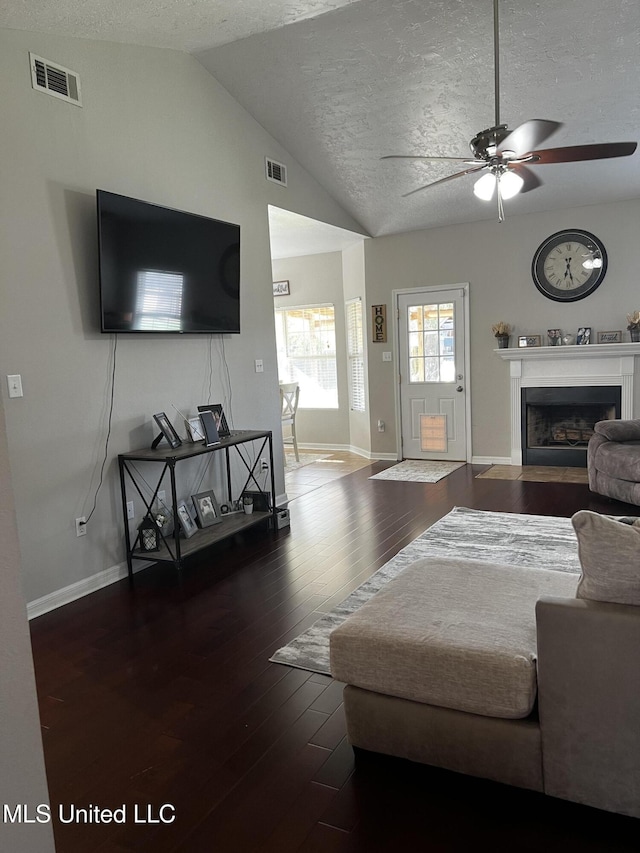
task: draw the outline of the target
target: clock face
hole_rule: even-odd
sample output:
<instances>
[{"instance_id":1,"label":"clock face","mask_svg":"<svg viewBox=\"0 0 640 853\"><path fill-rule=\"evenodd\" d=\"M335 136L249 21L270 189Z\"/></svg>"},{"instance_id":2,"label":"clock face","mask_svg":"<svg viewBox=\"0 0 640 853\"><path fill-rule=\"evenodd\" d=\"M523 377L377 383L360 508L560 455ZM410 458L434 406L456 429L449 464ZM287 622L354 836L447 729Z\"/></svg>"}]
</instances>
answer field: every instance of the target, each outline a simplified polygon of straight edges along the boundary
<instances>
[{"instance_id":1,"label":"clock face","mask_svg":"<svg viewBox=\"0 0 640 853\"><path fill-rule=\"evenodd\" d=\"M532 274L535 285L545 296L556 301L565 302L577 301L590 295L601 283L605 275L607 267L607 256L603 244L593 235L583 230L564 230L552 235L543 242L535 253L532 264Z\"/></svg>"}]
</instances>

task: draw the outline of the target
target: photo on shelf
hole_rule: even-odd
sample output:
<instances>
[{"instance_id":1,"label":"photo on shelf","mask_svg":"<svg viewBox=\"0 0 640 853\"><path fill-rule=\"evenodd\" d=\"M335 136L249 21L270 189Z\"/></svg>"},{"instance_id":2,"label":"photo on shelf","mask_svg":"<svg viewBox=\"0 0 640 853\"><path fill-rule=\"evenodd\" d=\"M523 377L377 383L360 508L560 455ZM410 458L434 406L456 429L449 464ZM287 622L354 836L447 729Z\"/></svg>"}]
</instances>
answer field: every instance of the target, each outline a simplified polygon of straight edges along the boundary
<instances>
[{"instance_id":1,"label":"photo on shelf","mask_svg":"<svg viewBox=\"0 0 640 853\"><path fill-rule=\"evenodd\" d=\"M207 410L200 413L200 417L205 437L205 446L210 447L220 443L220 439L216 423L213 412Z\"/></svg>"},{"instance_id":2,"label":"photo on shelf","mask_svg":"<svg viewBox=\"0 0 640 853\"><path fill-rule=\"evenodd\" d=\"M202 413L206 411L212 412L220 438L224 438L229 437L230 432L223 409L222 404L209 404L207 405L201 405L197 407L199 412Z\"/></svg>"},{"instance_id":3,"label":"photo on shelf","mask_svg":"<svg viewBox=\"0 0 640 853\"><path fill-rule=\"evenodd\" d=\"M196 521L201 528L205 528L221 522L222 520L222 514L214 493L210 490L192 496L192 500L196 511Z\"/></svg>"},{"instance_id":4,"label":"photo on shelf","mask_svg":"<svg viewBox=\"0 0 640 853\"><path fill-rule=\"evenodd\" d=\"M197 527L189 511L185 501L183 500L177 503L177 514L182 532L185 538L189 538L197 532Z\"/></svg>"},{"instance_id":5,"label":"photo on shelf","mask_svg":"<svg viewBox=\"0 0 640 853\"><path fill-rule=\"evenodd\" d=\"M192 442L205 441L205 436L201 420L199 416L197 416L185 420L185 425L190 441Z\"/></svg>"},{"instance_id":6,"label":"photo on shelf","mask_svg":"<svg viewBox=\"0 0 640 853\"><path fill-rule=\"evenodd\" d=\"M153 415L153 417L161 431L161 434L154 441L151 448L155 448L159 443L162 437L164 437L173 449L181 446L182 442L165 412L161 412Z\"/></svg>"},{"instance_id":7,"label":"photo on shelf","mask_svg":"<svg viewBox=\"0 0 640 853\"><path fill-rule=\"evenodd\" d=\"M591 327L580 327L577 332L576 343L578 345L586 345L590 344L591 340Z\"/></svg>"}]
</instances>

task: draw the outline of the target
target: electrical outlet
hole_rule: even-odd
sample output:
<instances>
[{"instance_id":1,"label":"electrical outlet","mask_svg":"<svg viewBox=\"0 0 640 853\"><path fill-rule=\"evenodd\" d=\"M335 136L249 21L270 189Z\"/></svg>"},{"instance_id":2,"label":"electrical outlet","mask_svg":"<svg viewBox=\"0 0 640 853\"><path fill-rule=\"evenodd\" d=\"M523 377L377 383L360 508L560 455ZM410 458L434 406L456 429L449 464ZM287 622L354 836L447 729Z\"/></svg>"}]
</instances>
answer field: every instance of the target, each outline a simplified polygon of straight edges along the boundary
<instances>
[{"instance_id":1,"label":"electrical outlet","mask_svg":"<svg viewBox=\"0 0 640 853\"><path fill-rule=\"evenodd\" d=\"M159 507L166 506L166 491L164 490L159 490L157 494L157 499Z\"/></svg>"},{"instance_id":2,"label":"electrical outlet","mask_svg":"<svg viewBox=\"0 0 640 853\"><path fill-rule=\"evenodd\" d=\"M130 519L134 519L135 516L134 505L133 501L128 501L127 504L127 518Z\"/></svg>"},{"instance_id":3,"label":"electrical outlet","mask_svg":"<svg viewBox=\"0 0 640 853\"><path fill-rule=\"evenodd\" d=\"M86 517L75 518L76 532L76 536L79 537L85 536L87 532Z\"/></svg>"},{"instance_id":4,"label":"electrical outlet","mask_svg":"<svg viewBox=\"0 0 640 853\"><path fill-rule=\"evenodd\" d=\"M256 359L255 362L255 372L258 373L262 373L264 370L263 360L261 359Z\"/></svg>"},{"instance_id":5,"label":"electrical outlet","mask_svg":"<svg viewBox=\"0 0 640 853\"><path fill-rule=\"evenodd\" d=\"M267 460L263 457L261 460L261 470L265 471L269 469L269 465Z\"/></svg>"}]
</instances>

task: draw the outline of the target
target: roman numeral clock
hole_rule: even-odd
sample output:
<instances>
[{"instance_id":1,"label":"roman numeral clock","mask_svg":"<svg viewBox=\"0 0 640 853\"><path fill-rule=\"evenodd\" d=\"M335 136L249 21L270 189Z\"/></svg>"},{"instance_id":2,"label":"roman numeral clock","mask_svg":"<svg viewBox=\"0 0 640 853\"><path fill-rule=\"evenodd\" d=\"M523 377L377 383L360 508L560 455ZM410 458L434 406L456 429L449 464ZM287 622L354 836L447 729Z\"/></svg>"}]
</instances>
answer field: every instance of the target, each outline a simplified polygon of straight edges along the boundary
<instances>
[{"instance_id":1,"label":"roman numeral clock","mask_svg":"<svg viewBox=\"0 0 640 853\"><path fill-rule=\"evenodd\" d=\"M603 244L599 239L589 232L577 229L559 231L547 238L536 251L532 263L532 277L537 288L545 297L560 302L573 302L587 297L600 285L606 273L607 265L607 255Z\"/></svg>"}]
</instances>

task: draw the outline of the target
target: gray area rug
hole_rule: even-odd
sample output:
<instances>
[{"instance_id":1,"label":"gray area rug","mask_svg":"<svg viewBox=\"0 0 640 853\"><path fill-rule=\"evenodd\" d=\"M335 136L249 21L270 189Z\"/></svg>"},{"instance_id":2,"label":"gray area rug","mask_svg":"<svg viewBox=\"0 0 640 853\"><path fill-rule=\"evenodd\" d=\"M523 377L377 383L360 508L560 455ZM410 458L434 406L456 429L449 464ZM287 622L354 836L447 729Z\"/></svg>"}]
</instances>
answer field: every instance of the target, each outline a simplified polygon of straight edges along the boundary
<instances>
[{"instance_id":1,"label":"gray area rug","mask_svg":"<svg viewBox=\"0 0 640 853\"><path fill-rule=\"evenodd\" d=\"M277 650L269 660L298 668L330 675L329 654L329 634L360 606L417 559L436 556L462 558L466 557L486 562L508 564L576 573L581 571L575 534L569 519L521 514L481 511L460 507L455 508L409 544L329 613L321 616L311 627L287 645Z\"/></svg>"},{"instance_id":2,"label":"gray area rug","mask_svg":"<svg viewBox=\"0 0 640 853\"><path fill-rule=\"evenodd\" d=\"M435 483L442 479L465 464L464 462L430 461L416 460L405 460L377 474L373 475L369 479Z\"/></svg>"}]
</instances>

